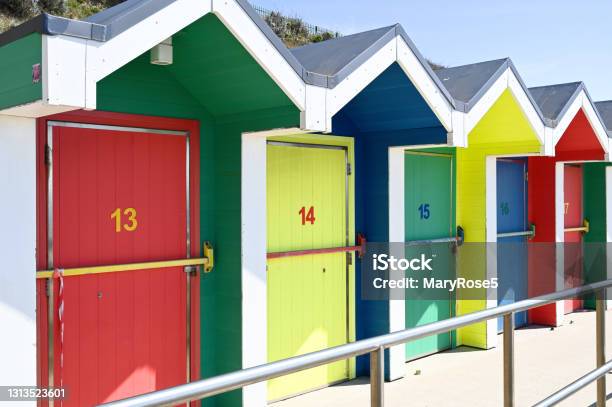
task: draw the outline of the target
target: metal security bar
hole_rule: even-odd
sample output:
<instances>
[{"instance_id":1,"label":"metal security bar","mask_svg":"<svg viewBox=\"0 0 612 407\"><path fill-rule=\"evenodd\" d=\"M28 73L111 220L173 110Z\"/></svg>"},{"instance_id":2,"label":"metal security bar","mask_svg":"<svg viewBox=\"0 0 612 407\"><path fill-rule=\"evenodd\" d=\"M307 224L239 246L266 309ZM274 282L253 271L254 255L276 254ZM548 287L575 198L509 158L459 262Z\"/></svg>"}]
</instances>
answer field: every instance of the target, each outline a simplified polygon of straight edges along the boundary
<instances>
[{"instance_id":1,"label":"metal security bar","mask_svg":"<svg viewBox=\"0 0 612 407\"><path fill-rule=\"evenodd\" d=\"M210 260L206 257L202 258L195 258L163 261L123 264L100 266L69 268L63 269L63 276L66 277L84 275L98 274L129 271L154 269L176 267L204 266L205 270L209 270ZM52 278L54 270L45 270L36 272L36 279Z\"/></svg>"},{"instance_id":2,"label":"metal security bar","mask_svg":"<svg viewBox=\"0 0 612 407\"><path fill-rule=\"evenodd\" d=\"M524 231L513 232L499 233L497 234L497 238L504 238L513 237L526 236L530 238L536 237L535 236L535 225L531 224L530 226L530 230Z\"/></svg>"},{"instance_id":3,"label":"metal security bar","mask_svg":"<svg viewBox=\"0 0 612 407\"><path fill-rule=\"evenodd\" d=\"M585 219L583 222L583 226L581 227L566 228L565 227L564 232L578 232L589 233L590 226L589 221Z\"/></svg>"},{"instance_id":4,"label":"metal security bar","mask_svg":"<svg viewBox=\"0 0 612 407\"><path fill-rule=\"evenodd\" d=\"M427 245L437 243L455 243L459 246L463 244L464 240L464 236L465 234L463 228L460 226L458 226L456 236L453 236L445 238L430 239L420 240L414 240L406 241L405 244L410 246L419 245Z\"/></svg>"},{"instance_id":5,"label":"metal security bar","mask_svg":"<svg viewBox=\"0 0 612 407\"><path fill-rule=\"evenodd\" d=\"M597 407L605 406L606 395L605 388L605 376L599 374L610 369L603 363L605 322L604 313L605 289L612 286L612 278L605 281L565 290L444 320L319 351L202 380L101 405L107 407L136 407L172 405L212 396L285 375L365 354L370 354L371 407L384 407L384 349L428 336L448 332L469 325L504 316L503 350L504 394L504 406L509 407L514 406L514 314L522 311L596 291L596 340L597 354L596 365L598 369L583 378L581 383L589 383L598 379L597 396ZM572 384L568 390L564 389L560 396L567 397L585 385Z\"/></svg>"},{"instance_id":6,"label":"metal security bar","mask_svg":"<svg viewBox=\"0 0 612 407\"><path fill-rule=\"evenodd\" d=\"M350 246L344 246L328 248L310 249L293 251L277 252L270 252L266 254L267 259L275 259L280 258L301 256L333 253L354 252L360 257L365 253L365 248L366 240L364 236L358 233L357 240L358 245Z\"/></svg>"}]
</instances>

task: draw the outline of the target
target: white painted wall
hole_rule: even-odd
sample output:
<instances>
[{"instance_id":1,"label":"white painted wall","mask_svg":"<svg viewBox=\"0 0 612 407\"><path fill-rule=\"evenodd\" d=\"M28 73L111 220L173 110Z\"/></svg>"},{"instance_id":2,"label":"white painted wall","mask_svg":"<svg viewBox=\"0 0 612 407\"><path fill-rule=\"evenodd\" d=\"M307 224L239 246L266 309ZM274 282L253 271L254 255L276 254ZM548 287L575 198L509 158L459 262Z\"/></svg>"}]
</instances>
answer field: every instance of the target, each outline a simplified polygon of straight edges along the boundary
<instances>
[{"instance_id":1,"label":"white painted wall","mask_svg":"<svg viewBox=\"0 0 612 407\"><path fill-rule=\"evenodd\" d=\"M405 204L404 200L405 194L404 168L405 164L405 149L402 147L389 148L389 242L405 242L405 214L404 210ZM403 344L389 348L389 380L395 380L404 377L406 356L405 351L405 345ZM389 300L389 331L393 332L406 329L405 312L405 301L393 300ZM405 258L404 248L399 246L393 245L391 249L391 254L398 258ZM400 253L396 252L399 249Z\"/></svg>"},{"instance_id":2,"label":"white painted wall","mask_svg":"<svg viewBox=\"0 0 612 407\"><path fill-rule=\"evenodd\" d=\"M241 225L242 269L242 363L243 369L267 363L267 285L266 254L267 250L266 177L266 133L242 134L242 141ZM243 388L243 407L262 406L267 405L267 382L261 382Z\"/></svg>"},{"instance_id":3,"label":"white painted wall","mask_svg":"<svg viewBox=\"0 0 612 407\"><path fill-rule=\"evenodd\" d=\"M607 167L605 171L606 197L606 233L607 237L606 242L607 274L607 278L612 278L612 167ZM612 288L607 290L607 309L612 309Z\"/></svg>"},{"instance_id":4,"label":"white painted wall","mask_svg":"<svg viewBox=\"0 0 612 407\"><path fill-rule=\"evenodd\" d=\"M36 168L35 163L36 149L35 145L36 125L35 119L22 118L0 115L0 272L0 326L3 333L0 337L0 385L36 385L36 318L35 309L36 303L35 289L36 211ZM24 406L28 403L15 403Z\"/></svg>"}]
</instances>

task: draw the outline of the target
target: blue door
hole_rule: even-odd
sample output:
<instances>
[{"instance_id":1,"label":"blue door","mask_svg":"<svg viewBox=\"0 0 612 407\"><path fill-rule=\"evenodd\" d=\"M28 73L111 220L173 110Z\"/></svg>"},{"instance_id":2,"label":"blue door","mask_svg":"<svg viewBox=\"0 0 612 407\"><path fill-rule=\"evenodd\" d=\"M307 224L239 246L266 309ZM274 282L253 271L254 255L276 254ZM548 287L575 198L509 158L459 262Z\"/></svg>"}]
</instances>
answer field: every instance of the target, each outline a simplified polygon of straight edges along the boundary
<instances>
[{"instance_id":1,"label":"blue door","mask_svg":"<svg viewBox=\"0 0 612 407\"><path fill-rule=\"evenodd\" d=\"M497 254L497 273L499 285L497 293L499 305L507 304L527 298L528 266L526 236L518 236L504 237L500 235L510 233L527 231L528 227L527 216L527 181L526 170L527 162L523 159L497 159L497 231L498 235ZM515 326L519 327L527 324L527 317L526 312L515 313ZM503 318L498 318L498 332L503 331Z\"/></svg>"}]
</instances>

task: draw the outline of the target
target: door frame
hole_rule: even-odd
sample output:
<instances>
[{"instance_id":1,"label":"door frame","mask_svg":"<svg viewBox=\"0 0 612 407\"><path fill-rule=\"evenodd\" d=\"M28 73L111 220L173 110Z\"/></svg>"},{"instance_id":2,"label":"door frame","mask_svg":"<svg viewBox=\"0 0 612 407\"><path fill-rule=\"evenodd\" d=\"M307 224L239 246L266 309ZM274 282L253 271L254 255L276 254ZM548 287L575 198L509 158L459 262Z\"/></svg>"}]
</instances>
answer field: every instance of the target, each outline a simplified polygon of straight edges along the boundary
<instances>
[{"instance_id":1,"label":"door frame","mask_svg":"<svg viewBox=\"0 0 612 407\"><path fill-rule=\"evenodd\" d=\"M418 150L429 148L448 148L449 144L425 144L423 145L414 145L394 146L388 148L388 179L389 213L388 225L389 235L389 242L405 242L405 151ZM389 348L389 380L392 381L404 377L406 359L405 344L402 344ZM389 332L394 332L406 329L405 301L397 301L389 300ZM403 257L403 253L396 253L395 257ZM454 206L456 213L456 202Z\"/></svg>"},{"instance_id":2,"label":"door frame","mask_svg":"<svg viewBox=\"0 0 612 407\"><path fill-rule=\"evenodd\" d=\"M498 158L524 158L532 156L540 156L536 153L522 153L518 154L510 154L486 155L485 166L486 181L485 186L486 206L485 210L486 218L486 241L487 245L486 252L486 279L497 278L497 252L495 244L491 245L487 243L497 243L497 162ZM497 318L486 321L486 337L487 348L489 349L497 346L498 335L497 326ZM497 289L487 288L486 308L492 308L497 307ZM528 190L526 198L528 201Z\"/></svg>"},{"instance_id":3,"label":"door frame","mask_svg":"<svg viewBox=\"0 0 612 407\"><path fill-rule=\"evenodd\" d=\"M188 137L186 146L187 204L187 256L198 257L200 253L200 143L199 121L191 120L98 111L78 111L53 115L37 119L36 151L37 201L36 221L37 227L37 242L36 261L38 270L50 269L53 248L52 235L52 171L48 171L53 162L48 160L47 143L52 134L49 130L53 124L58 123L64 127L80 127L144 132L148 131L172 135L184 134ZM37 292L40 307L37 317L37 359L39 363L37 374L39 386L53 386L53 317L53 305L52 298L46 296L46 280L41 280ZM188 279L186 316L190 321L187 325L187 346L188 354L186 380L192 381L200 377L200 278L198 272Z\"/></svg>"},{"instance_id":4,"label":"door frame","mask_svg":"<svg viewBox=\"0 0 612 407\"><path fill-rule=\"evenodd\" d=\"M267 363L267 257L267 186L266 181L268 140L290 143L339 146L347 148L347 158L351 168L351 174L348 178L347 192L348 206L348 245L353 245L355 237L355 195L354 138L313 133L294 128L254 132L246 132L242 134L241 191L241 247L242 323L242 367L247 368ZM348 340L354 342L356 333L355 324L355 262L348 267L348 311ZM267 404L267 382L260 382L243 388L243 405L248 406L262 406ZM356 377L356 367L355 358L350 358L349 362L348 379Z\"/></svg>"},{"instance_id":5,"label":"door frame","mask_svg":"<svg viewBox=\"0 0 612 407\"><path fill-rule=\"evenodd\" d=\"M528 158L525 156L517 156L515 157L497 157L495 161L496 189L496 203L495 210L496 212L495 227L498 228L497 220L497 170L499 162L516 162L516 158L523 158L524 173L528 175ZM524 180L523 184L524 184L523 188L524 198L523 200L525 220L525 224L524 227L526 231L529 226L528 223L529 212L528 197L529 193L528 186L528 180ZM497 228L497 230L495 235L496 243L498 238L496 234L500 232ZM495 269L497 273L498 262L496 260L495 265ZM526 276L527 280L526 282L528 285L528 279L529 275L527 270ZM528 323L527 311L523 311L525 315ZM497 258L497 245L495 245L495 252ZM499 307L499 295L496 300ZM504 331L498 329L498 334ZM515 329L517 328L515 325Z\"/></svg>"}]
</instances>

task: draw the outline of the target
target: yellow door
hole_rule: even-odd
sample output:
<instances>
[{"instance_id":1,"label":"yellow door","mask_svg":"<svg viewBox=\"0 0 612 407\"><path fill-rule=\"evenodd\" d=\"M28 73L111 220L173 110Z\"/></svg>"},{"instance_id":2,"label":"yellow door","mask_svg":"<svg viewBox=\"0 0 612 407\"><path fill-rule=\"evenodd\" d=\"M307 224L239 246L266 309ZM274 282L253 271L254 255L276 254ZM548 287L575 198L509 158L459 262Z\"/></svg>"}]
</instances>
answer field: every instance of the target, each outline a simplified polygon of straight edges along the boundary
<instances>
[{"instance_id":1,"label":"yellow door","mask_svg":"<svg viewBox=\"0 0 612 407\"><path fill-rule=\"evenodd\" d=\"M340 247L347 245L347 201L346 148L269 142L267 149L267 253ZM347 270L346 253L329 253L269 259L267 265L267 312L268 358L270 362L347 343L348 339L347 294ZM348 379L348 361L341 361L269 381L268 386L268 400L276 400Z\"/></svg>"}]
</instances>

